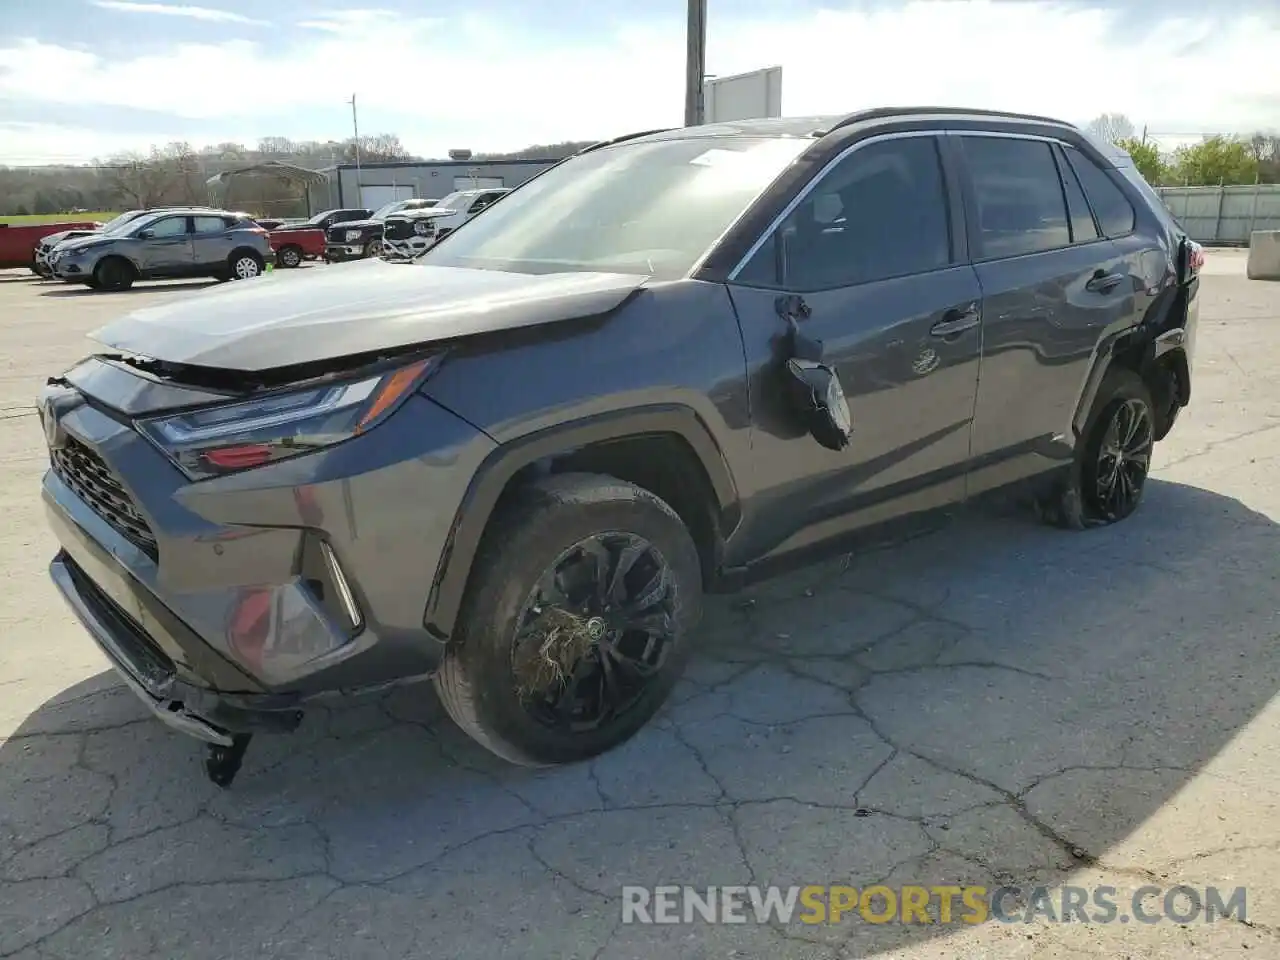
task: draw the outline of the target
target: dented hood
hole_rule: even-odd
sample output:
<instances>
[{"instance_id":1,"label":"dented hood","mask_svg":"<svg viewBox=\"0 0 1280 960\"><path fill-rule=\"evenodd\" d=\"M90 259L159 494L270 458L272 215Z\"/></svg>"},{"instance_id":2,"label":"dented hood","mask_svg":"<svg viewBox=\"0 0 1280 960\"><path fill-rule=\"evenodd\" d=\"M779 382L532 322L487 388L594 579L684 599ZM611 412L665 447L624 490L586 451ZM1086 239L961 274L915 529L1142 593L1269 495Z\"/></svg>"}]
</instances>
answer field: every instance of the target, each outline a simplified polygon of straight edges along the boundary
<instances>
[{"instance_id":1,"label":"dented hood","mask_svg":"<svg viewBox=\"0 0 1280 960\"><path fill-rule=\"evenodd\" d=\"M573 272L540 275L412 264L406 267L375 260L352 264L278 273L236 282L134 312L89 334L92 339L115 350L167 362L235 370L257 371L434 342L476 334L574 319L608 312L622 304L648 278L634 275Z\"/></svg>"}]
</instances>

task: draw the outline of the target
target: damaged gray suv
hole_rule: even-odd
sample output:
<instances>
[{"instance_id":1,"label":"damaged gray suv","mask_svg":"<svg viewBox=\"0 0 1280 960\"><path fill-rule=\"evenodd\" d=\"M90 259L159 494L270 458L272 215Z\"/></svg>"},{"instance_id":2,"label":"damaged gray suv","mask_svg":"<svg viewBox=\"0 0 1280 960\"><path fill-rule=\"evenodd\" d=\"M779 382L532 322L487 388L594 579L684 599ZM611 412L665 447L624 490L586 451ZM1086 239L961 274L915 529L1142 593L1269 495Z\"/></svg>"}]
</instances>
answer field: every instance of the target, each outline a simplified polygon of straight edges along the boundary
<instances>
[{"instance_id":1,"label":"damaged gray suv","mask_svg":"<svg viewBox=\"0 0 1280 960\"><path fill-rule=\"evenodd\" d=\"M103 350L50 381L38 404L52 462L42 484L48 517L61 545L50 572L62 595L126 681L162 721L208 743L208 775L230 784L253 732L293 730L315 698L430 678L452 718L490 751L519 764L552 764L588 758L632 737L663 704L695 644L704 591L726 591L825 549L848 549L849 535L950 507L990 491L1026 493L1052 523L1078 529L1120 521L1139 507L1152 451L1189 399L1201 254L1124 157L1051 118L920 107L834 117L743 122L640 134L595 145L538 175L406 266L370 261L301 280L277 275L142 309L94 333Z\"/></svg>"}]
</instances>

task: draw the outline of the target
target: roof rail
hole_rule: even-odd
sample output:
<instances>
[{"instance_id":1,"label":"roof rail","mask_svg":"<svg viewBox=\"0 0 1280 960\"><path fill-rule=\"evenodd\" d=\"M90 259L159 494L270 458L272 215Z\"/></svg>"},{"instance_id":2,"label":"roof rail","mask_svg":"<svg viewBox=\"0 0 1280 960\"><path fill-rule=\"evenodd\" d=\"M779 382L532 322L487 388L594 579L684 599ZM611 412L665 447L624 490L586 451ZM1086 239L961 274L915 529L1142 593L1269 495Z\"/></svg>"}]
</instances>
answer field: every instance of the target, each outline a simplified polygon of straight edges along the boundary
<instances>
[{"instance_id":1,"label":"roof rail","mask_svg":"<svg viewBox=\"0 0 1280 960\"><path fill-rule=\"evenodd\" d=\"M655 128L626 134L606 140L594 143L578 151L576 155L581 155L630 140L654 134L666 132L675 128Z\"/></svg>"},{"instance_id":2,"label":"roof rail","mask_svg":"<svg viewBox=\"0 0 1280 960\"><path fill-rule=\"evenodd\" d=\"M971 108L931 106L918 106L916 107L883 107L857 111L844 116L822 133L825 135L847 126L866 121L918 114L951 115L968 115L1038 122L1070 126L1058 119L1037 115Z\"/></svg>"}]
</instances>

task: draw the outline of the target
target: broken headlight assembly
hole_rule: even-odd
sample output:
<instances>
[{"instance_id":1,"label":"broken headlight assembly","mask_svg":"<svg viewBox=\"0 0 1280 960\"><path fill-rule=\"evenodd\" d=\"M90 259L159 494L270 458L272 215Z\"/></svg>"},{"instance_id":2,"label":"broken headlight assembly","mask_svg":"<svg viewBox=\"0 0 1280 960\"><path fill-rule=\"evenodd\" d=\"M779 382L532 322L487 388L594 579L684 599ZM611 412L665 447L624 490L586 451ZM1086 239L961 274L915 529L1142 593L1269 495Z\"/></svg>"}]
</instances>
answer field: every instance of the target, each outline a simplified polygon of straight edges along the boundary
<instances>
[{"instance_id":1,"label":"broken headlight assembly","mask_svg":"<svg viewBox=\"0 0 1280 960\"><path fill-rule=\"evenodd\" d=\"M199 480L261 466L328 447L368 431L389 416L437 366L442 356L438 355L366 377L268 394L251 400L228 403L137 421L138 430L160 449L192 480Z\"/></svg>"}]
</instances>

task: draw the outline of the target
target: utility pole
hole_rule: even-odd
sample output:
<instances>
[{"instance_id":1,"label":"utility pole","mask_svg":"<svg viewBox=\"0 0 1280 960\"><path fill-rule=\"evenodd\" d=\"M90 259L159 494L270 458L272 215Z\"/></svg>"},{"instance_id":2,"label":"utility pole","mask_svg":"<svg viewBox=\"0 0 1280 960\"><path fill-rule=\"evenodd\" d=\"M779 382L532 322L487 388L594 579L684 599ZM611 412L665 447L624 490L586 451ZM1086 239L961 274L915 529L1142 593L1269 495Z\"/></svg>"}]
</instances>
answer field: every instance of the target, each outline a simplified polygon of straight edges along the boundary
<instances>
[{"instance_id":1,"label":"utility pole","mask_svg":"<svg viewBox=\"0 0 1280 960\"><path fill-rule=\"evenodd\" d=\"M361 164L357 106L357 96L354 92L349 102L352 110L354 140L353 140L356 174L357 203L361 202L362 198L361 181Z\"/></svg>"},{"instance_id":2,"label":"utility pole","mask_svg":"<svg viewBox=\"0 0 1280 960\"><path fill-rule=\"evenodd\" d=\"M703 89L705 74L707 0L687 0L688 6L685 111L685 126L696 126L704 121Z\"/></svg>"}]
</instances>

